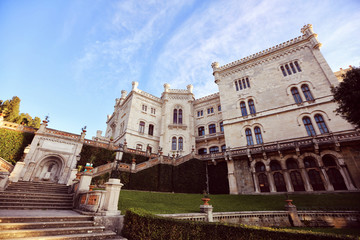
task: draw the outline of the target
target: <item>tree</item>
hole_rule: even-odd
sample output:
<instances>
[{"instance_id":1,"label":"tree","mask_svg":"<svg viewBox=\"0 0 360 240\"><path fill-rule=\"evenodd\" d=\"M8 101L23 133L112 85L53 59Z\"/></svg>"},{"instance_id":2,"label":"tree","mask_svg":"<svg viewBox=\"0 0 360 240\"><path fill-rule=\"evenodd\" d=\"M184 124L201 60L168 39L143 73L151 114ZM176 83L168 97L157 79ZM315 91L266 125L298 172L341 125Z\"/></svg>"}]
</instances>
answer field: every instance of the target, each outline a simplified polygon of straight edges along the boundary
<instances>
[{"instance_id":1,"label":"tree","mask_svg":"<svg viewBox=\"0 0 360 240\"><path fill-rule=\"evenodd\" d=\"M335 111L348 121L353 124L358 128L360 128L360 68L356 68L354 67L346 73L343 77L344 77L343 82L340 83L339 86L332 88L332 92L334 95L334 100L338 103L338 107Z\"/></svg>"},{"instance_id":2,"label":"tree","mask_svg":"<svg viewBox=\"0 0 360 240\"><path fill-rule=\"evenodd\" d=\"M5 115L4 120L7 121L11 122L15 122L19 115L20 111L20 103L21 99L16 96L15 96L10 100L11 101L7 100L2 104L2 110L3 110Z\"/></svg>"}]
</instances>

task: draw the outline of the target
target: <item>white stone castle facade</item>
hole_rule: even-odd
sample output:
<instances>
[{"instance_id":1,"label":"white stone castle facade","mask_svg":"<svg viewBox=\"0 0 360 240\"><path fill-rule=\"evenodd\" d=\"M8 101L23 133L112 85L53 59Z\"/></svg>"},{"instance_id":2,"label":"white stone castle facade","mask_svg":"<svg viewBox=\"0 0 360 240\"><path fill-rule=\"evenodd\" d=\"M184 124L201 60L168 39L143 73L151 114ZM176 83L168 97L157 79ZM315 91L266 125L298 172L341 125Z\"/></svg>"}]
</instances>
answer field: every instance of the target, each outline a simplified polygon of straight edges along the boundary
<instances>
[{"instance_id":1,"label":"white stone castle facade","mask_svg":"<svg viewBox=\"0 0 360 240\"><path fill-rule=\"evenodd\" d=\"M113 114L108 116L105 137L113 139L116 144L127 142L128 147L157 153L160 148L165 155L185 156L193 151L202 159L214 164L219 161L227 161L229 187L232 194L261 192L354 190L360 187L360 169L352 169L360 159L355 157L346 162L336 134L344 134L348 131L354 131L354 127L333 112L336 107L330 90L330 86L336 86L338 81L320 51L321 44L309 23L301 29L303 35L273 47L231 63L221 66L216 62L212 64L213 73L219 92L195 100L192 85L188 85L186 90L180 89L171 89L169 84L164 84L164 91L161 97L157 97L138 89L138 82L133 82L131 92L122 91L121 98L116 100ZM333 139L328 145L317 144L325 137ZM306 143L306 141L311 141L311 151ZM293 144L293 148L287 150L286 145Z\"/></svg>"}]
</instances>

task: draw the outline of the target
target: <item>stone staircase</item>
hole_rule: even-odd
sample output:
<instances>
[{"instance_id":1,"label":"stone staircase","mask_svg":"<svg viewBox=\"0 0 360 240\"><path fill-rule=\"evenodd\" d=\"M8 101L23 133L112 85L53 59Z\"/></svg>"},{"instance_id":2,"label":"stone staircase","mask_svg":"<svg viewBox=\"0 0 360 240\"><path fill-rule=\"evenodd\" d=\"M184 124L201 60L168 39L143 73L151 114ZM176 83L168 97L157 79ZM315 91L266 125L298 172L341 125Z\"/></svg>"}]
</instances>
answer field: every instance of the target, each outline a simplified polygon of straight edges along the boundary
<instances>
[{"instance_id":1,"label":"stone staircase","mask_svg":"<svg viewBox=\"0 0 360 240\"><path fill-rule=\"evenodd\" d=\"M104 226L100 226L95 223L92 216L86 216L70 211L73 207L73 194L68 193L68 187L64 185L48 182L17 182L10 184L6 190L0 193L0 239L24 239L28 240L35 239L53 240L68 239L124 239L117 235L112 231L106 231Z\"/></svg>"},{"instance_id":2,"label":"stone staircase","mask_svg":"<svg viewBox=\"0 0 360 240\"><path fill-rule=\"evenodd\" d=\"M49 209L68 210L72 209L73 203L73 194L68 194L68 187L64 185L48 182L18 182L14 183L11 183L6 190L0 193L0 209Z\"/></svg>"},{"instance_id":3,"label":"stone staircase","mask_svg":"<svg viewBox=\"0 0 360 240\"><path fill-rule=\"evenodd\" d=\"M101 226L96 226L91 216L84 216L81 215L77 216L38 217L0 217L0 239L24 239L29 240L33 239L52 240L70 239L74 240L81 239L121 239L115 232L109 231L105 231L105 227Z\"/></svg>"}]
</instances>

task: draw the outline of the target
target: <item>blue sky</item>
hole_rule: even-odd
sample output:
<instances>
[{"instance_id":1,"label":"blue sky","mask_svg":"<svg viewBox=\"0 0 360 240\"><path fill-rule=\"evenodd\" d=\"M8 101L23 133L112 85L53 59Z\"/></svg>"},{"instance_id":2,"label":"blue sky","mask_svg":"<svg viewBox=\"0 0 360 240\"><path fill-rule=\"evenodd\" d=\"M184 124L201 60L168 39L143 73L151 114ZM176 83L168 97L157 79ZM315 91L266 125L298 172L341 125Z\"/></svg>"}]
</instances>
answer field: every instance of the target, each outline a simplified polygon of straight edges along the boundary
<instances>
[{"instance_id":1,"label":"blue sky","mask_svg":"<svg viewBox=\"0 0 360 240\"><path fill-rule=\"evenodd\" d=\"M139 81L139 88L159 97L165 83L170 83L172 88L186 88L186 84L193 84L196 98L217 92L217 86L213 81L211 63L217 61L222 65L231 62L301 35L300 30L304 24L311 23L323 44L321 51L334 71L351 65L360 66L360 1L294 0L290 1L274 0L242 1L238 0L212 1L171 0L167 1L149 0L145 1L77 0L0 0L0 99L9 99L16 95L22 99L20 111L43 119L46 114L50 116L50 128L76 133L80 133L81 128L87 124L88 130L87 138L93 137L98 129L105 131L107 114L112 114L115 98L120 97L122 88L130 92L132 81Z\"/></svg>"}]
</instances>

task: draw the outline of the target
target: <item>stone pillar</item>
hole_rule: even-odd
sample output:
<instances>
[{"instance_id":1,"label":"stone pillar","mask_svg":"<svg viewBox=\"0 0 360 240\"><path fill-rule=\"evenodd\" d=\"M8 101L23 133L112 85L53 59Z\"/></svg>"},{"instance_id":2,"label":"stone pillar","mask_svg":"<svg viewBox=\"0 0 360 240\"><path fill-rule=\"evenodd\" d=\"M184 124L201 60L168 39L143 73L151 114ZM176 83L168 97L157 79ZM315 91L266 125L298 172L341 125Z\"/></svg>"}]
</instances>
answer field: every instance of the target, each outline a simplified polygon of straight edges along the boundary
<instances>
[{"instance_id":1,"label":"stone pillar","mask_svg":"<svg viewBox=\"0 0 360 240\"><path fill-rule=\"evenodd\" d=\"M78 169L72 169L70 173L70 176L68 180L67 185L68 186L73 184L73 180L76 179L76 175L78 171L76 170Z\"/></svg>"},{"instance_id":2,"label":"stone pillar","mask_svg":"<svg viewBox=\"0 0 360 240\"><path fill-rule=\"evenodd\" d=\"M302 222L301 222L297 212L297 210L296 206L292 204L292 200L285 200L289 203L286 205L285 206L285 210L287 210L290 218L291 224L291 225L295 227L299 227L303 226Z\"/></svg>"},{"instance_id":3,"label":"stone pillar","mask_svg":"<svg viewBox=\"0 0 360 240\"><path fill-rule=\"evenodd\" d=\"M270 171L270 167L267 165L264 167L266 168L266 172L265 173L267 177L269 183L270 191L271 192L276 192L276 190L274 182L273 177Z\"/></svg>"},{"instance_id":4,"label":"stone pillar","mask_svg":"<svg viewBox=\"0 0 360 240\"><path fill-rule=\"evenodd\" d=\"M106 192L105 199L103 207L106 216L119 215L121 213L118 209L118 204L121 187L124 185L120 182L120 179L110 178L108 182L104 184L106 185L105 190Z\"/></svg>"},{"instance_id":5,"label":"stone pillar","mask_svg":"<svg viewBox=\"0 0 360 240\"><path fill-rule=\"evenodd\" d=\"M257 177L255 173L256 172L252 172L252 175L254 183L255 189L255 193L260 193L259 185Z\"/></svg>"},{"instance_id":6,"label":"stone pillar","mask_svg":"<svg viewBox=\"0 0 360 240\"><path fill-rule=\"evenodd\" d=\"M306 171L303 167L301 170L300 168L300 172L302 177L304 181L305 192L306 191L313 191L312 189L312 185L311 187L308 176Z\"/></svg>"},{"instance_id":7,"label":"stone pillar","mask_svg":"<svg viewBox=\"0 0 360 240\"><path fill-rule=\"evenodd\" d=\"M0 191L4 191L6 188L8 184L9 176L9 172L0 172Z\"/></svg>"},{"instance_id":8,"label":"stone pillar","mask_svg":"<svg viewBox=\"0 0 360 240\"><path fill-rule=\"evenodd\" d=\"M334 189L331 183L330 182L330 181L326 172L326 169L323 167L320 168L325 180L325 183L324 181L326 191L334 191Z\"/></svg>"},{"instance_id":9,"label":"stone pillar","mask_svg":"<svg viewBox=\"0 0 360 240\"><path fill-rule=\"evenodd\" d=\"M230 194L238 194L238 189L236 181L236 177L234 176L234 172L235 168L234 165L234 161L232 160L228 160L227 163L228 172L228 176L229 188Z\"/></svg>"},{"instance_id":10,"label":"stone pillar","mask_svg":"<svg viewBox=\"0 0 360 240\"><path fill-rule=\"evenodd\" d=\"M356 190L356 189L352 183L351 178L350 180L350 176L345 166L346 165L341 165L340 169L339 170L344 179L344 181L349 191L350 190Z\"/></svg>"},{"instance_id":11,"label":"stone pillar","mask_svg":"<svg viewBox=\"0 0 360 240\"><path fill-rule=\"evenodd\" d=\"M89 191L89 187L91 184L92 177L92 173L87 171L88 172L83 172L82 176L80 177L80 181L79 186L77 190L78 194L80 192L85 192Z\"/></svg>"},{"instance_id":12,"label":"stone pillar","mask_svg":"<svg viewBox=\"0 0 360 240\"><path fill-rule=\"evenodd\" d=\"M200 205L200 212L205 213L206 213L205 221L208 222L213 222L213 209L212 205Z\"/></svg>"},{"instance_id":13,"label":"stone pillar","mask_svg":"<svg viewBox=\"0 0 360 240\"><path fill-rule=\"evenodd\" d=\"M25 162L17 162L13 170L10 175L9 180L12 182L18 182L19 178L20 179L22 171L25 165Z\"/></svg>"},{"instance_id":14,"label":"stone pillar","mask_svg":"<svg viewBox=\"0 0 360 240\"><path fill-rule=\"evenodd\" d=\"M290 172L284 171L283 174L287 189L287 192L294 192L293 185L292 187L291 179L289 173Z\"/></svg>"}]
</instances>

